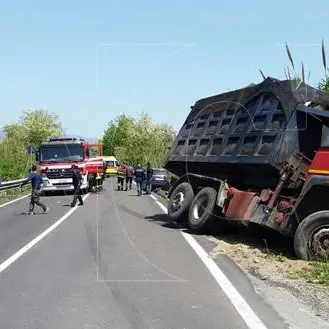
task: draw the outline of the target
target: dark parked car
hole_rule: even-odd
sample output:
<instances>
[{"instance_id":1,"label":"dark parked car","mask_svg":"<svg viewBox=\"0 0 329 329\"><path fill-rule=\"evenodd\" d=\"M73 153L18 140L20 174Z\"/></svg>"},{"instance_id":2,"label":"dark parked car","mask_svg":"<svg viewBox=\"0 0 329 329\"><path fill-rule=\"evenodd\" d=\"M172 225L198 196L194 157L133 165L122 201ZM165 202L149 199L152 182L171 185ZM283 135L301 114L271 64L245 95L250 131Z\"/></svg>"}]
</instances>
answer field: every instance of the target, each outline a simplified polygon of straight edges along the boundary
<instances>
[{"instance_id":1,"label":"dark parked car","mask_svg":"<svg viewBox=\"0 0 329 329\"><path fill-rule=\"evenodd\" d=\"M168 172L166 169L158 168L153 168L152 185L152 190L155 189L161 188L165 190L169 188L170 184L170 181L168 176Z\"/></svg>"}]
</instances>

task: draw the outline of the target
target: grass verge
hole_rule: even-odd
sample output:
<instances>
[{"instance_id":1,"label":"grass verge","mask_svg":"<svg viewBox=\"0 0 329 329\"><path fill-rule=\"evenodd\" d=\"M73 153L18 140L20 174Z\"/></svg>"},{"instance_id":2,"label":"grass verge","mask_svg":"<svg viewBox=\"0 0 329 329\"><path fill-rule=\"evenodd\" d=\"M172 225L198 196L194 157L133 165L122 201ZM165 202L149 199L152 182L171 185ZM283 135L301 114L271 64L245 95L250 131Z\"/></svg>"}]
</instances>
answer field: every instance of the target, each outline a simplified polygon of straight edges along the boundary
<instances>
[{"instance_id":1,"label":"grass verge","mask_svg":"<svg viewBox=\"0 0 329 329\"><path fill-rule=\"evenodd\" d=\"M0 205L11 201L18 198L29 194L30 193L30 189L28 186L21 191L20 189L15 189L4 191L0 191Z\"/></svg>"},{"instance_id":2,"label":"grass verge","mask_svg":"<svg viewBox=\"0 0 329 329\"><path fill-rule=\"evenodd\" d=\"M326 285L329 286L329 263L327 262L310 262L309 264L309 268L305 271L299 272L300 277L311 283L318 284Z\"/></svg>"}]
</instances>

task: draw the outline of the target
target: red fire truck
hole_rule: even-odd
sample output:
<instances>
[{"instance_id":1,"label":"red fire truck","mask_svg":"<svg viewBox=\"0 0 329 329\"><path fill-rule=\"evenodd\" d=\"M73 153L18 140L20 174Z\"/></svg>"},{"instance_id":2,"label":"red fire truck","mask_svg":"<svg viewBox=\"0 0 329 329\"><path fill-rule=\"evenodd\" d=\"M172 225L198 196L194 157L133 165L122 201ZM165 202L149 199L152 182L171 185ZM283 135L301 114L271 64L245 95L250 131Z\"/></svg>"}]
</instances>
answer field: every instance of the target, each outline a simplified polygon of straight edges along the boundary
<instances>
[{"instance_id":1,"label":"red fire truck","mask_svg":"<svg viewBox=\"0 0 329 329\"><path fill-rule=\"evenodd\" d=\"M37 152L37 160L40 166L40 171L44 181L43 188L44 192L53 191L73 190L72 177L72 172L71 168L73 164L77 165L83 177L81 188L84 192L91 190L102 185L104 170L104 163L102 159L103 151L102 144L90 144L84 139L72 137L54 137L49 139L42 144Z\"/></svg>"}]
</instances>

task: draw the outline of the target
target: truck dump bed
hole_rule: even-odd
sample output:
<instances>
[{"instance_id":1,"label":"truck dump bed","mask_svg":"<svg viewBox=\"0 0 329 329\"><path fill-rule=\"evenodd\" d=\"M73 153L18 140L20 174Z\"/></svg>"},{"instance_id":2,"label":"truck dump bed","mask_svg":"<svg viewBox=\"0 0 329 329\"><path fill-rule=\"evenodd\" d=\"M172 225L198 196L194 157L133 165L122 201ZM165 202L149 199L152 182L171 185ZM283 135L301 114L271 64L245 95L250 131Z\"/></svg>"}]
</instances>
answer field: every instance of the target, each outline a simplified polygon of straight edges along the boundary
<instances>
[{"instance_id":1,"label":"truck dump bed","mask_svg":"<svg viewBox=\"0 0 329 329\"><path fill-rule=\"evenodd\" d=\"M310 131L310 124L305 117L298 117L297 111L298 107L305 112L305 102L311 102L313 107L321 103L328 110L329 100L328 95L303 83L289 80L282 81L267 77L262 83L230 92L199 100L191 107L191 111L183 125L165 161L165 168L176 175L181 176L187 173L194 173L225 179L232 184L239 186L251 186L265 185L271 187L276 185L279 172L292 153L296 151L304 153L307 157L312 158L314 151L318 148L321 137L321 131Z\"/></svg>"}]
</instances>

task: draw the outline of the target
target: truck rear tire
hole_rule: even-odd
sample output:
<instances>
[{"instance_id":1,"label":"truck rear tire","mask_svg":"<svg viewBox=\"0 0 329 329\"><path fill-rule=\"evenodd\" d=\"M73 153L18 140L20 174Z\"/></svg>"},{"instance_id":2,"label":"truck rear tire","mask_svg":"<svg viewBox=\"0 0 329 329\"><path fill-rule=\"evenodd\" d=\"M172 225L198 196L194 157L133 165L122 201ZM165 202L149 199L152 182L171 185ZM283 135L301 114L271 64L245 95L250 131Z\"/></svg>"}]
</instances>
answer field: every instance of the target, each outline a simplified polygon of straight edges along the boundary
<instances>
[{"instance_id":1,"label":"truck rear tire","mask_svg":"<svg viewBox=\"0 0 329 329\"><path fill-rule=\"evenodd\" d=\"M329 211L319 211L308 216L299 224L295 233L294 238L294 249L297 257L303 260L309 261L310 260L329 260Z\"/></svg>"},{"instance_id":2,"label":"truck rear tire","mask_svg":"<svg viewBox=\"0 0 329 329\"><path fill-rule=\"evenodd\" d=\"M192 187L188 182L183 182L176 187L170 197L168 205L168 215L172 221L181 222L185 221L191 204L194 198L194 192Z\"/></svg>"},{"instance_id":3,"label":"truck rear tire","mask_svg":"<svg viewBox=\"0 0 329 329\"><path fill-rule=\"evenodd\" d=\"M216 203L217 193L215 189L211 187L207 187L200 190L195 197L191 205L189 210L188 223L191 230L198 231L207 229L211 225L213 217L213 213Z\"/></svg>"}]
</instances>

